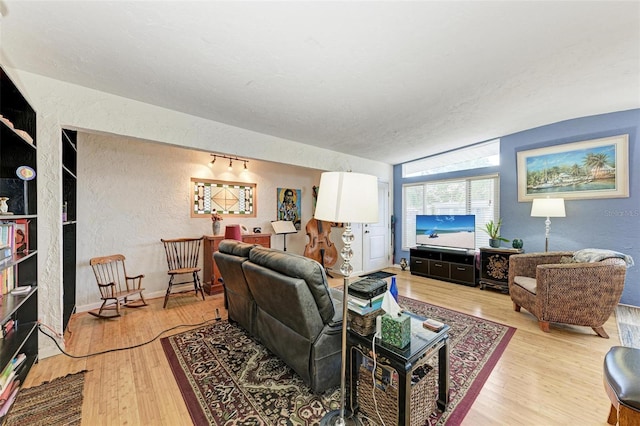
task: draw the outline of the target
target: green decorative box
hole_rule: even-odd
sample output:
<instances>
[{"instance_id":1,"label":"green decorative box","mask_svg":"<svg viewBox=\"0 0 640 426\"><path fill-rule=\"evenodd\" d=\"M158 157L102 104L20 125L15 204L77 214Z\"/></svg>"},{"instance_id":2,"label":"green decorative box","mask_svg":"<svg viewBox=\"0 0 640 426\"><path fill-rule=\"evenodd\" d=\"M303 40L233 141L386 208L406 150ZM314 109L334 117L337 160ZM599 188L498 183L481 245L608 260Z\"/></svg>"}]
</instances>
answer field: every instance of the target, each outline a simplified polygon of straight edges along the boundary
<instances>
[{"instance_id":1,"label":"green decorative box","mask_svg":"<svg viewBox=\"0 0 640 426\"><path fill-rule=\"evenodd\" d=\"M411 321L409 316L405 314L401 314L398 316L392 316L385 313L381 321L382 341L393 346L401 349L406 347L410 343L411 337Z\"/></svg>"}]
</instances>

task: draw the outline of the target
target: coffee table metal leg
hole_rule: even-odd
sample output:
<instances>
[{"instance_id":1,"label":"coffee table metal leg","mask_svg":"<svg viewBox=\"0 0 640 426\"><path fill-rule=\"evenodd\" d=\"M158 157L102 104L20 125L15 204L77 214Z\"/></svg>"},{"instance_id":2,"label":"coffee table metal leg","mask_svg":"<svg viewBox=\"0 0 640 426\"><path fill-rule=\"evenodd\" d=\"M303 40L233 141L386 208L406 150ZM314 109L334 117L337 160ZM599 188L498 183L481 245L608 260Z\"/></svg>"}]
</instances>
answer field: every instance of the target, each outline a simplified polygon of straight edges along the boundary
<instances>
[{"instance_id":1,"label":"coffee table metal leg","mask_svg":"<svg viewBox=\"0 0 640 426\"><path fill-rule=\"evenodd\" d=\"M444 339L444 345L441 346L439 350L438 363L439 366L438 371L439 376L438 385L438 399L437 404L439 409L443 411L446 409L449 402L450 370L449 361L449 336L447 335Z\"/></svg>"}]
</instances>

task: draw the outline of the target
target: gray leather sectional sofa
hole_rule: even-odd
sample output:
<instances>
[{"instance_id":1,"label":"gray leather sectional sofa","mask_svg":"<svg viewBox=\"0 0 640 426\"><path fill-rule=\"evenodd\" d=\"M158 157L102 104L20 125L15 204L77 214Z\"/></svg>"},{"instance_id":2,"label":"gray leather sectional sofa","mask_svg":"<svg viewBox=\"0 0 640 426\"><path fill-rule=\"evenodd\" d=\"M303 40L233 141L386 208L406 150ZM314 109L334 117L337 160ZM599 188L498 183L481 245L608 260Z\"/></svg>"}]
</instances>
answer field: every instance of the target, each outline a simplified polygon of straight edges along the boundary
<instances>
[{"instance_id":1,"label":"gray leather sectional sofa","mask_svg":"<svg viewBox=\"0 0 640 426\"><path fill-rule=\"evenodd\" d=\"M229 320L239 325L292 368L314 392L320 393L340 384L342 308L341 293L329 288L325 272L321 265L314 260L298 255L232 240L223 240L214 256L224 282Z\"/></svg>"}]
</instances>

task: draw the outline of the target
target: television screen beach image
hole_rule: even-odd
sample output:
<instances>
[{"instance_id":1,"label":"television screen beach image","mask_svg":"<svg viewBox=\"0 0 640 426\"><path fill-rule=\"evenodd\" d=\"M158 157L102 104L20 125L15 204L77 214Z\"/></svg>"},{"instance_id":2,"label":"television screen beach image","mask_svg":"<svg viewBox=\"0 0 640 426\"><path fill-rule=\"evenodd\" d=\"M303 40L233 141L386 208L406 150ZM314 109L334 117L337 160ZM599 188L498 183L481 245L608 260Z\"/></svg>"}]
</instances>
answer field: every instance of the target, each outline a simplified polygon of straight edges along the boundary
<instances>
[{"instance_id":1,"label":"television screen beach image","mask_svg":"<svg viewBox=\"0 0 640 426\"><path fill-rule=\"evenodd\" d=\"M466 249L475 249L475 215L416 215L416 243L420 245L435 246Z\"/></svg>"}]
</instances>

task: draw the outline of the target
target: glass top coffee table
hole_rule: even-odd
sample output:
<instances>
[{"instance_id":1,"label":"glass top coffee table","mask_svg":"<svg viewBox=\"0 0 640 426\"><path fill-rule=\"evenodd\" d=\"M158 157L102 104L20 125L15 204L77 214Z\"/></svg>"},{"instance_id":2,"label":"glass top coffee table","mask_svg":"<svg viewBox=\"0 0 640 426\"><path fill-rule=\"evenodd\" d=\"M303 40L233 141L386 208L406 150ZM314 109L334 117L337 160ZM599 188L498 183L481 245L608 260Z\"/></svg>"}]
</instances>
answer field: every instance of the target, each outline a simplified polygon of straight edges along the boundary
<instances>
[{"instance_id":1,"label":"glass top coffee table","mask_svg":"<svg viewBox=\"0 0 640 426\"><path fill-rule=\"evenodd\" d=\"M410 424L411 416L411 378L413 370L437 352L438 356L438 387L437 408L444 411L449 403L449 333L450 327L445 324L439 331L432 331L423 327L424 318L408 312L403 312L411 318L411 341L405 348L400 349L375 338L375 351L377 362L382 365L389 366L396 370L398 374L398 425ZM363 336L349 329L347 341L348 366L350 373L350 380L348 396L351 407L356 405L355 397L357 390L357 376L363 355L371 358L374 335Z\"/></svg>"}]
</instances>

